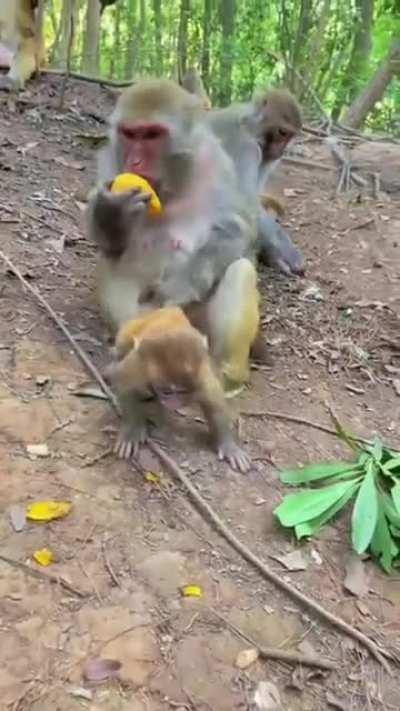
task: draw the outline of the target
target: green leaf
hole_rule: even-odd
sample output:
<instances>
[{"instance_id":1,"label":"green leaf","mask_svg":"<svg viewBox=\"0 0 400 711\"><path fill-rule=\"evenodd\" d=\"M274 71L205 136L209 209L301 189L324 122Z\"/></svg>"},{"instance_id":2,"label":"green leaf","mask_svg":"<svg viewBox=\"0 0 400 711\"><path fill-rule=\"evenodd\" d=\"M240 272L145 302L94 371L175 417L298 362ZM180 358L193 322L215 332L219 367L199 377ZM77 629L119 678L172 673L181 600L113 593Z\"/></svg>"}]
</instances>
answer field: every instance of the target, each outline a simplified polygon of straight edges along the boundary
<instances>
[{"instance_id":1,"label":"green leaf","mask_svg":"<svg viewBox=\"0 0 400 711\"><path fill-rule=\"evenodd\" d=\"M315 518L331 507L335 503L355 484L354 480L350 480L334 484L320 489L304 491L296 494L287 495L282 502L274 511L280 522L284 526L289 527L297 525Z\"/></svg>"},{"instance_id":2,"label":"green leaf","mask_svg":"<svg viewBox=\"0 0 400 711\"><path fill-rule=\"evenodd\" d=\"M353 483L353 486L334 504L326 511L313 519L295 526L295 533L298 540L304 537L309 537L315 535L323 525L327 523L332 518L347 504L359 486L359 481Z\"/></svg>"},{"instance_id":3,"label":"green leaf","mask_svg":"<svg viewBox=\"0 0 400 711\"><path fill-rule=\"evenodd\" d=\"M392 488L390 493L397 513L400 515L400 483L396 483Z\"/></svg>"},{"instance_id":4,"label":"green leaf","mask_svg":"<svg viewBox=\"0 0 400 711\"><path fill-rule=\"evenodd\" d=\"M355 473L359 473L359 468L356 463L344 461L338 461L336 462L324 462L295 469L289 469L280 472L280 478L283 483L293 485L310 482L335 476L339 474L355 471Z\"/></svg>"},{"instance_id":5,"label":"green leaf","mask_svg":"<svg viewBox=\"0 0 400 711\"><path fill-rule=\"evenodd\" d=\"M399 468L400 471L400 456L396 456L396 457L391 458L384 463L383 466L386 469L392 472L394 469Z\"/></svg>"},{"instance_id":6,"label":"green leaf","mask_svg":"<svg viewBox=\"0 0 400 711\"><path fill-rule=\"evenodd\" d=\"M370 453L365 451L361 451L361 453L358 458L357 463L358 466L363 467L364 467L366 463L370 457Z\"/></svg>"},{"instance_id":7,"label":"green leaf","mask_svg":"<svg viewBox=\"0 0 400 711\"><path fill-rule=\"evenodd\" d=\"M359 554L365 552L372 539L377 522L378 508L378 500L374 474L375 470L374 461L367 462L367 472L360 487L355 503L352 516L352 544L355 551Z\"/></svg>"},{"instance_id":8,"label":"green leaf","mask_svg":"<svg viewBox=\"0 0 400 711\"><path fill-rule=\"evenodd\" d=\"M378 509L377 522L371 542L371 551L378 560L381 566L388 574L392 569L393 558L397 555L392 547L393 542L391 536L385 515L383 507L379 505Z\"/></svg>"},{"instance_id":9,"label":"green leaf","mask_svg":"<svg viewBox=\"0 0 400 711\"><path fill-rule=\"evenodd\" d=\"M400 540L400 529L396 527L392 524L389 524L389 528L391 533L394 538L399 538Z\"/></svg>"},{"instance_id":10,"label":"green leaf","mask_svg":"<svg viewBox=\"0 0 400 711\"><path fill-rule=\"evenodd\" d=\"M386 516L391 523L395 526L400 529L400 516L397 511L390 496L388 494L380 492L379 495L379 504L383 509Z\"/></svg>"}]
</instances>

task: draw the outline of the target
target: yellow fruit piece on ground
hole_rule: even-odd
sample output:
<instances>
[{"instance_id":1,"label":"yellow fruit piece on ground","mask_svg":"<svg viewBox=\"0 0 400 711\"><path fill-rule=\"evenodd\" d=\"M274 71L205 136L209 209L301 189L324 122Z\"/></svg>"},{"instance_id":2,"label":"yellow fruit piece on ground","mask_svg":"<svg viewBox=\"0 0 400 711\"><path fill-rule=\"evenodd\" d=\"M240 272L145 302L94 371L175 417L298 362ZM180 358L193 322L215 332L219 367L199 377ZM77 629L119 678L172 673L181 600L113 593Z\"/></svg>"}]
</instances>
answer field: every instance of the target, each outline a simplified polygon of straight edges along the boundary
<instances>
[{"instance_id":1,"label":"yellow fruit piece on ground","mask_svg":"<svg viewBox=\"0 0 400 711\"><path fill-rule=\"evenodd\" d=\"M47 566L54 562L54 555L51 550L46 548L41 549L37 550L33 553L33 557L36 562L43 566Z\"/></svg>"},{"instance_id":2,"label":"yellow fruit piece on ground","mask_svg":"<svg viewBox=\"0 0 400 711\"><path fill-rule=\"evenodd\" d=\"M187 585L182 588L182 595L185 597L202 597L203 593L203 592L200 586L194 585Z\"/></svg>"},{"instance_id":3,"label":"yellow fruit piece on ground","mask_svg":"<svg viewBox=\"0 0 400 711\"><path fill-rule=\"evenodd\" d=\"M111 186L111 192L123 192L138 189L151 195L151 199L149 205L149 210L152 215L159 215L162 211L161 203L156 193L148 182L148 181L140 176L133 173L122 173L115 178Z\"/></svg>"},{"instance_id":4,"label":"yellow fruit piece on ground","mask_svg":"<svg viewBox=\"0 0 400 711\"><path fill-rule=\"evenodd\" d=\"M48 500L50 501L41 501L35 502L27 506L26 515L29 520L38 521L43 521L45 522L64 517L70 512L71 506L71 502L54 501Z\"/></svg>"}]
</instances>

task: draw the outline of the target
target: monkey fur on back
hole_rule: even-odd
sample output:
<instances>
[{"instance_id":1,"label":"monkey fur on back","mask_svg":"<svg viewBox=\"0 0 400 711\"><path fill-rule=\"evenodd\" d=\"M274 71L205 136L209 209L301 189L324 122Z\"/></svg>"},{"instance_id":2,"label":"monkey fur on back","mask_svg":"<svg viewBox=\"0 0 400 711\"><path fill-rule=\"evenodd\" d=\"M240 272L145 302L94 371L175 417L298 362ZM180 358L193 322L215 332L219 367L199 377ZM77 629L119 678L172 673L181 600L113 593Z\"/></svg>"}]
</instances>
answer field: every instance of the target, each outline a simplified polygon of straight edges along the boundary
<instances>
[{"instance_id":1,"label":"monkey fur on back","mask_svg":"<svg viewBox=\"0 0 400 711\"><path fill-rule=\"evenodd\" d=\"M115 343L116 361L108 367L107 376L115 387L120 401L123 418L122 427L114 449L120 458L128 458L148 437L148 401L151 395L159 396L164 390L174 386L184 388L200 406L209 427L210 433L216 443L219 458L227 460L232 467L244 472L250 467L250 459L234 440L231 421L222 386L210 358L206 338L193 327L181 309L177 307L165 307L125 323L118 332Z\"/></svg>"}]
</instances>

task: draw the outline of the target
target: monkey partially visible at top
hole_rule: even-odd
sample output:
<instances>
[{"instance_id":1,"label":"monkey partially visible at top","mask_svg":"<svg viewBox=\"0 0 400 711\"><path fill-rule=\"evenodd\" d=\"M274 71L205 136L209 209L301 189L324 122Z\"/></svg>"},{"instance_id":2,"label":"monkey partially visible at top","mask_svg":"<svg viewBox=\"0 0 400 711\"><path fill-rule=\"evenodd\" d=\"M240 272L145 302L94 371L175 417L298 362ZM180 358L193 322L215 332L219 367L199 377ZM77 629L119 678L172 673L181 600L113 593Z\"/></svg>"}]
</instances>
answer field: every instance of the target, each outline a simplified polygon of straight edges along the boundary
<instances>
[{"instance_id":1,"label":"monkey partially visible at top","mask_svg":"<svg viewBox=\"0 0 400 711\"><path fill-rule=\"evenodd\" d=\"M249 379L249 352L257 334L259 323L259 298L254 257L257 206L256 181L250 199L243 190L232 161L206 122L201 102L174 82L167 80L148 80L133 85L122 93L110 120L109 140L100 157L99 166L100 187L93 193L88 210L90 232L100 249L98 276L98 296L101 309L114 330L141 313L162 306L182 306L194 325L207 333L212 356L221 367L227 388L234 389ZM149 195L139 191L117 194L110 192L110 183L119 173L134 172L147 180L160 198L163 210L156 218L148 212Z\"/></svg>"},{"instance_id":2,"label":"monkey partially visible at top","mask_svg":"<svg viewBox=\"0 0 400 711\"><path fill-rule=\"evenodd\" d=\"M195 68L189 68L183 77L181 83L183 87L189 92L197 96L201 100L203 107L207 110L211 110L211 102L209 97L207 93L200 75Z\"/></svg>"},{"instance_id":3,"label":"monkey partially visible at top","mask_svg":"<svg viewBox=\"0 0 400 711\"><path fill-rule=\"evenodd\" d=\"M43 0L0 0L0 41L10 52L9 70L7 75L0 77L0 89L23 89L26 83L38 69L44 58L44 47L38 20L40 4Z\"/></svg>"},{"instance_id":4,"label":"monkey partially visible at top","mask_svg":"<svg viewBox=\"0 0 400 711\"><path fill-rule=\"evenodd\" d=\"M208 119L214 131L233 160L242 183L249 197L256 180L258 195L263 196L267 191L269 178L279 163L288 144L301 130L302 122L300 109L295 99L287 90L270 90L257 95L249 103L232 105L223 109L216 109L208 113ZM261 259L269 265L277 268L285 273L301 274L304 268L302 255L292 242L277 220L263 208L262 197L258 210L258 252Z\"/></svg>"},{"instance_id":5,"label":"monkey partially visible at top","mask_svg":"<svg viewBox=\"0 0 400 711\"><path fill-rule=\"evenodd\" d=\"M235 441L232 431L232 424L223 389L210 359L206 338L193 328L181 309L175 306L156 310L124 324L118 332L115 344L116 360L107 368L106 375L116 390L122 413L122 426L114 450L120 458L128 458L137 453L139 446L147 441L149 434L149 420L160 420L160 395L164 389L173 386L184 388L200 406L214 441L219 459L224 459L234 468L246 473L250 466L250 459Z\"/></svg>"}]
</instances>

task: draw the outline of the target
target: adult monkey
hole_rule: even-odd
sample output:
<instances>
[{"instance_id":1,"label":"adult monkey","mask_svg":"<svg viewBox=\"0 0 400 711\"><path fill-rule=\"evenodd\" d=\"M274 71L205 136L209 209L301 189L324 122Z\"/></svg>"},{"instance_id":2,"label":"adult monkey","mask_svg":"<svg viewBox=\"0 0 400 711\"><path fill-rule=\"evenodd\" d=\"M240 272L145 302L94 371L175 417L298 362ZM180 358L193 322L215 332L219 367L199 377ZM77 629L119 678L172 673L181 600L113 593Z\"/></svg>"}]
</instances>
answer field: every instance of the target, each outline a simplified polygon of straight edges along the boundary
<instances>
[{"instance_id":1,"label":"adult monkey","mask_svg":"<svg viewBox=\"0 0 400 711\"><path fill-rule=\"evenodd\" d=\"M6 63L9 69L8 75L0 77L0 89L23 89L27 80L38 70L41 62L44 58L44 48L39 23L39 19L42 0L0 0L0 40L11 52L10 61Z\"/></svg>"},{"instance_id":2,"label":"adult monkey","mask_svg":"<svg viewBox=\"0 0 400 711\"><path fill-rule=\"evenodd\" d=\"M254 171L257 172L257 192L261 197L265 194L270 175L276 169L289 142L300 132L302 124L300 109L295 99L289 92L282 90L269 90L256 95L250 103L232 105L226 108L213 110L207 114L213 130L222 142L224 148L233 159L242 184L249 187L247 193L249 197L254 185ZM258 241L257 250L261 260L287 274L301 274L304 270L303 258L277 220L264 209L262 197L258 208Z\"/></svg>"},{"instance_id":3,"label":"adult monkey","mask_svg":"<svg viewBox=\"0 0 400 711\"><path fill-rule=\"evenodd\" d=\"M103 184L92 196L89 207L90 232L100 248L98 292L101 309L114 329L144 311L160 306L175 305L183 307L193 323L208 334L211 349L229 385L243 384L249 377L249 352L259 326L257 275L252 259L256 234L257 199L255 182L251 199L240 189L234 164L206 122L201 102L174 82L167 80L147 80L134 85L122 92L110 121L109 140L99 159L99 178ZM147 179L160 196L164 212L156 219L150 219L147 208L148 196L137 191L127 194L114 194L108 189L113 178L120 172L134 172Z\"/></svg>"}]
</instances>

